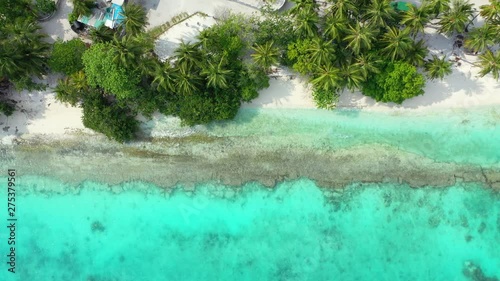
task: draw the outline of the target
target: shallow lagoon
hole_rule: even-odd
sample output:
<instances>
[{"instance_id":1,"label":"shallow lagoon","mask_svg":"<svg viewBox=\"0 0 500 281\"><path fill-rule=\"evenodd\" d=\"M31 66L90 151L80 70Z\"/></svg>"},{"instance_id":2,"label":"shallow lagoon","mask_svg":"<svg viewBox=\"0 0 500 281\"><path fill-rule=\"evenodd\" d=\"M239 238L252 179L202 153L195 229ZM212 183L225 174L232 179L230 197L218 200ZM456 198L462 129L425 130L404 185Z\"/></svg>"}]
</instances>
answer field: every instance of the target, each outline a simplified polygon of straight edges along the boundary
<instances>
[{"instance_id":1,"label":"shallow lagoon","mask_svg":"<svg viewBox=\"0 0 500 281\"><path fill-rule=\"evenodd\" d=\"M308 110L243 110L234 121L186 129L168 119L158 119L146 125L146 132L157 138L150 142L142 141L120 145L91 136L80 135L73 139L53 141L48 138L22 139L17 145L0 147L0 167L5 170L15 168L18 172L18 218L18 280L362 280L478 280L470 276L500 278L500 197L500 116L493 107L471 110L451 110L434 113L375 113L346 110L332 112ZM425 187L416 189L404 183Z\"/></svg>"},{"instance_id":2,"label":"shallow lagoon","mask_svg":"<svg viewBox=\"0 0 500 281\"><path fill-rule=\"evenodd\" d=\"M500 197L497 192L472 184L437 189L433 188L413 189L403 185L385 184L354 184L342 190L321 189L307 179L283 183L273 190L251 183L237 189L214 184L200 185L192 193L179 189L168 195L151 185L141 187L139 182L123 184L121 188L126 191L116 194L104 190L102 184L87 182L80 185L80 194L30 194L19 199L19 233L18 271L19 280L289 280L413 280L470 280L462 273L468 262L480 267L485 276L500 277ZM21 189L45 181L35 178L19 179Z\"/></svg>"}]
</instances>

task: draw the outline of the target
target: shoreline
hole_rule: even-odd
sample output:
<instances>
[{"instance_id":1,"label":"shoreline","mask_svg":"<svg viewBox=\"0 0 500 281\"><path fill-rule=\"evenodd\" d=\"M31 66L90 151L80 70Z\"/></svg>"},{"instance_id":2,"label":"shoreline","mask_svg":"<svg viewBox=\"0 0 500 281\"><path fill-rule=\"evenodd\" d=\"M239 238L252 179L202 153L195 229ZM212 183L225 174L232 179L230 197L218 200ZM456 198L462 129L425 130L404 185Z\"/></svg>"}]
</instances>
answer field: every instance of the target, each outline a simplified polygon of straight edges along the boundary
<instances>
[{"instance_id":1,"label":"shoreline","mask_svg":"<svg viewBox=\"0 0 500 281\"><path fill-rule=\"evenodd\" d=\"M428 114L419 110L410 115L375 113L357 110L338 111L334 114L326 110L302 109L279 110L275 109L247 109L234 121L183 129L175 118L154 120L144 129L145 134L138 140L123 144L107 140L104 136L82 131L63 134L42 135L36 134L24 135L12 140L10 144L0 144L0 168L9 169L14 167L24 174L54 177L75 185L87 180L116 184L138 180L147 181L168 189L181 183L189 187L201 182L214 182L234 186L256 181L271 188L278 182L306 177L323 187L341 188L354 182L371 183L384 182L405 183L412 187L433 186L448 187L458 182L476 182L500 190L499 141L498 126L500 114L493 106L481 110L471 111L464 109ZM378 120L378 126L372 120Z\"/></svg>"},{"instance_id":2,"label":"shoreline","mask_svg":"<svg viewBox=\"0 0 500 281\"><path fill-rule=\"evenodd\" d=\"M213 182L231 186L240 186L249 182L258 182L267 187L273 187L280 182L307 178L324 188L341 188L354 183L391 183L406 184L414 188L430 186L445 187L461 183L480 183L489 188L500 190L500 168L496 167L485 168L478 165L442 162L386 145L362 145L336 150L311 148L283 147L279 149L262 147L257 149L238 142L238 138L223 137L208 139L185 138L159 141L155 143L138 142L127 146L117 146L98 137L84 140L76 138L51 142L44 139L35 138L18 144L10 149L0 147L3 156L0 165L3 169L14 167L23 175L36 175L56 178L71 185L76 186L86 181L95 181L112 185L136 181L146 181L169 190L180 185L190 190L199 183Z\"/></svg>"},{"instance_id":3,"label":"shoreline","mask_svg":"<svg viewBox=\"0 0 500 281\"><path fill-rule=\"evenodd\" d=\"M341 94L337 107L342 108L401 114L418 111L440 111L445 109L472 108L487 106L500 106L500 96L497 92L500 88L500 83L488 75L481 78L477 77L479 68L471 66L478 57L465 54L459 50L455 52L452 47L452 39L437 33L433 25L429 24L425 29L426 34L423 38L429 45L430 54L444 55L450 59L460 58L453 66L453 72L442 81L427 81L424 95L406 101L401 105L380 103L358 92L352 93L345 91ZM54 134L64 138L66 133L77 131L91 132L81 123L82 109L70 107L55 100L53 90L57 83L58 75L48 75L45 80L48 86L47 91L12 93L17 103L17 111L10 117L2 116L0 120L0 143L10 143L15 138L27 134ZM242 104L241 108L264 108L295 109L316 108L311 94L311 87L305 78L285 67L280 67L270 80L270 87L260 91L260 96L250 103ZM235 2L218 0L210 3L200 2L196 0L185 0L181 8L166 1L159 1L154 4L145 4L150 22L150 27L156 26L168 20L173 16L181 12L196 12L201 9L213 16L230 10L237 13L252 14L254 10ZM71 2L63 0L55 17L49 21L42 23L42 28L49 36L49 40L61 39L68 40L77 36L71 29L66 19L67 15L72 8ZM200 29L197 22L190 24L181 24L161 36L166 43L178 42L181 37L193 37L195 31ZM476 0L471 2L477 6L488 3L484 0ZM477 26L483 24L479 18L474 21Z\"/></svg>"}]
</instances>

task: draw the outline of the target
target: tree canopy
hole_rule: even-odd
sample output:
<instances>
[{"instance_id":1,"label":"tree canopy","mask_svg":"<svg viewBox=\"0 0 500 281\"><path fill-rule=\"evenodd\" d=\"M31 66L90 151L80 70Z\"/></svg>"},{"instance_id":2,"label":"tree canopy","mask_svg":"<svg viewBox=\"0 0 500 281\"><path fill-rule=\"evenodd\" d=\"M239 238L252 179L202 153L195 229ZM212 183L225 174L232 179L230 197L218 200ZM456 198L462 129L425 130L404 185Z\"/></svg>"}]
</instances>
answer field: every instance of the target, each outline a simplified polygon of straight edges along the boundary
<instances>
[{"instance_id":1,"label":"tree canopy","mask_svg":"<svg viewBox=\"0 0 500 281\"><path fill-rule=\"evenodd\" d=\"M140 83L141 78L137 71L127 69L115 62L112 55L113 53L113 47L108 43L98 43L93 45L86 51L85 51L82 58L84 69L89 85L93 87L101 87L106 91L115 95L116 97L121 99L135 96L139 94L140 89L137 85Z\"/></svg>"},{"instance_id":2,"label":"tree canopy","mask_svg":"<svg viewBox=\"0 0 500 281\"><path fill-rule=\"evenodd\" d=\"M73 40L65 41L59 40L54 43L49 61L49 66L53 71L62 73L68 75L72 74L83 69L82 56L86 49L85 43L84 43L79 39L71 39Z\"/></svg>"},{"instance_id":3,"label":"tree canopy","mask_svg":"<svg viewBox=\"0 0 500 281\"><path fill-rule=\"evenodd\" d=\"M397 61L399 62L388 63L382 72L367 80L363 85L362 90L364 94L373 97L376 101L392 102L400 104L405 100L420 95L424 94L425 79L422 74L418 73L416 67L406 62Z\"/></svg>"}]
</instances>

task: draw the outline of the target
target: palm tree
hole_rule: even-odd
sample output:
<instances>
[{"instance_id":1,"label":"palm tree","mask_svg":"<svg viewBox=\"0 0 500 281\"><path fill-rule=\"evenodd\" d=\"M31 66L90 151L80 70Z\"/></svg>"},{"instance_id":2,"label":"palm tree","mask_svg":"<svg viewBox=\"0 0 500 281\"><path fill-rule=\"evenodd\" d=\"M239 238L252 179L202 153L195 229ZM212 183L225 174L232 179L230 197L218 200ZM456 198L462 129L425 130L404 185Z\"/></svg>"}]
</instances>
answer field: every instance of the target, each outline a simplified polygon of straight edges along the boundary
<instances>
[{"instance_id":1,"label":"palm tree","mask_svg":"<svg viewBox=\"0 0 500 281\"><path fill-rule=\"evenodd\" d=\"M70 75L70 77L71 81L75 88L81 91L87 91L89 88L87 81L86 75L85 75L84 71L79 71Z\"/></svg>"},{"instance_id":2,"label":"palm tree","mask_svg":"<svg viewBox=\"0 0 500 281\"><path fill-rule=\"evenodd\" d=\"M349 26L349 29L346 30L346 35L343 40L348 42L348 47L351 48L354 54L359 54L363 50L370 50L373 45L372 40L377 36L377 31L370 26L366 26L359 22L355 22L357 23L353 26Z\"/></svg>"},{"instance_id":3,"label":"palm tree","mask_svg":"<svg viewBox=\"0 0 500 281\"><path fill-rule=\"evenodd\" d=\"M46 41L46 35L38 31L40 27L31 17L19 17L15 19L8 19L12 14L7 15L0 15L0 22L4 22L0 26L0 82L4 85L13 85L17 89L40 89L44 87L42 84L38 84L32 81L33 76L40 78L46 73L47 69L46 64L50 54L50 45Z\"/></svg>"},{"instance_id":4,"label":"palm tree","mask_svg":"<svg viewBox=\"0 0 500 281\"><path fill-rule=\"evenodd\" d=\"M345 87L351 91L354 91L361 88L361 83L365 81L365 78L361 69L358 64L345 64L341 66L339 74L340 79L342 88Z\"/></svg>"},{"instance_id":5,"label":"palm tree","mask_svg":"<svg viewBox=\"0 0 500 281\"><path fill-rule=\"evenodd\" d=\"M145 28L148 23L147 20L147 14L145 10L141 5L133 4L127 4L123 10L123 16L125 17L121 25L124 26L126 34L131 35L135 35L141 33Z\"/></svg>"},{"instance_id":6,"label":"palm tree","mask_svg":"<svg viewBox=\"0 0 500 281\"><path fill-rule=\"evenodd\" d=\"M311 41L310 49L308 50L311 54L311 62L319 66L330 63L335 59L335 49L333 46L332 41L326 41L320 38L316 38Z\"/></svg>"},{"instance_id":7,"label":"palm tree","mask_svg":"<svg viewBox=\"0 0 500 281\"><path fill-rule=\"evenodd\" d=\"M20 19L10 24L0 27L0 80L19 81L28 78L33 75L41 78L46 71L46 63L50 53L50 44L45 42L45 35L37 31L41 28L35 23L27 19ZM25 81L22 83L26 87L26 83L33 84Z\"/></svg>"},{"instance_id":8,"label":"palm tree","mask_svg":"<svg viewBox=\"0 0 500 281\"><path fill-rule=\"evenodd\" d=\"M202 49L207 49L208 46L210 41L213 37L208 31L209 30L202 30L197 36L198 42L195 44L198 46L204 48Z\"/></svg>"},{"instance_id":9,"label":"palm tree","mask_svg":"<svg viewBox=\"0 0 500 281\"><path fill-rule=\"evenodd\" d=\"M319 67L319 70L314 79L311 80L311 83L316 87L320 89L327 91L335 91L339 88L340 76L339 78L340 70L336 68L331 64L327 64Z\"/></svg>"},{"instance_id":10,"label":"palm tree","mask_svg":"<svg viewBox=\"0 0 500 281\"><path fill-rule=\"evenodd\" d=\"M316 36L318 31L318 25L319 19L317 14L314 10L310 9L300 10L296 17L295 31L298 36L308 38Z\"/></svg>"},{"instance_id":11,"label":"palm tree","mask_svg":"<svg viewBox=\"0 0 500 281\"><path fill-rule=\"evenodd\" d=\"M225 68L225 59L226 58L222 57L217 65L208 60L207 65L201 72L202 75L206 75L207 79L207 86L215 88L221 88L223 89L228 87L227 79L232 70L230 70Z\"/></svg>"},{"instance_id":12,"label":"palm tree","mask_svg":"<svg viewBox=\"0 0 500 281\"><path fill-rule=\"evenodd\" d=\"M393 8L390 6L391 0L373 0L367 10L365 14L366 19L369 23L371 25L378 28L388 26L391 21L394 21L397 15Z\"/></svg>"},{"instance_id":13,"label":"palm tree","mask_svg":"<svg viewBox=\"0 0 500 281\"><path fill-rule=\"evenodd\" d=\"M76 106L80 99L79 98L79 91L74 87L70 78L71 77L66 77L63 79L59 80L57 85L54 90L56 99L61 102L66 102L70 104L72 106Z\"/></svg>"},{"instance_id":14,"label":"palm tree","mask_svg":"<svg viewBox=\"0 0 500 281\"><path fill-rule=\"evenodd\" d=\"M82 99L89 89L86 77L83 71L79 71L63 79L59 80L57 85L55 89L56 99L62 102L66 102L75 107Z\"/></svg>"},{"instance_id":15,"label":"palm tree","mask_svg":"<svg viewBox=\"0 0 500 281\"><path fill-rule=\"evenodd\" d=\"M178 76L177 71L169 62L162 63L158 62L154 68L153 75L154 79L152 82L153 85L156 85L156 89L159 91L161 90L170 91L174 91L174 87L176 80Z\"/></svg>"},{"instance_id":16,"label":"palm tree","mask_svg":"<svg viewBox=\"0 0 500 281\"><path fill-rule=\"evenodd\" d=\"M342 18L335 16L331 13L326 15L325 20L325 24L324 34L325 34L331 39L335 41L340 41L340 40L343 36L343 34L347 28L347 22L346 18Z\"/></svg>"},{"instance_id":17,"label":"palm tree","mask_svg":"<svg viewBox=\"0 0 500 281\"><path fill-rule=\"evenodd\" d=\"M18 73L22 72L22 65L21 67L22 59L22 54L17 53L14 48L9 48L1 44L0 45L0 81L5 79L9 79L11 77L15 77Z\"/></svg>"},{"instance_id":18,"label":"palm tree","mask_svg":"<svg viewBox=\"0 0 500 281\"><path fill-rule=\"evenodd\" d=\"M29 44L32 42L40 40L45 37L43 34L38 32L41 28L36 22L23 18L18 18L10 24L5 24L4 30L5 34L11 43L20 44Z\"/></svg>"},{"instance_id":19,"label":"palm tree","mask_svg":"<svg viewBox=\"0 0 500 281\"><path fill-rule=\"evenodd\" d=\"M497 22L497 24L500 20L500 1L498 0L489 0L490 4L488 5L484 5L480 6L480 15L487 20L485 21L490 23Z\"/></svg>"},{"instance_id":20,"label":"palm tree","mask_svg":"<svg viewBox=\"0 0 500 281\"><path fill-rule=\"evenodd\" d=\"M202 55L197 44L190 43L186 43L182 40L179 46L174 52L176 54L177 60L177 65L184 64L189 68L190 68L199 64L202 59Z\"/></svg>"},{"instance_id":21,"label":"palm tree","mask_svg":"<svg viewBox=\"0 0 500 281\"><path fill-rule=\"evenodd\" d=\"M317 9L318 6L315 0L291 0L296 4L289 10L289 14L293 16L297 16L301 11L306 10L313 10Z\"/></svg>"},{"instance_id":22,"label":"palm tree","mask_svg":"<svg viewBox=\"0 0 500 281\"><path fill-rule=\"evenodd\" d=\"M481 27L473 29L468 35L464 42L466 48L470 49L475 52L482 52L489 48L489 46L494 44L494 41L498 35L492 27L491 25L486 24Z\"/></svg>"},{"instance_id":23,"label":"palm tree","mask_svg":"<svg viewBox=\"0 0 500 281\"><path fill-rule=\"evenodd\" d=\"M500 34L500 24L496 25L490 25L490 26L495 34ZM495 36L495 39L494 40L495 44L500 44L500 36Z\"/></svg>"},{"instance_id":24,"label":"palm tree","mask_svg":"<svg viewBox=\"0 0 500 281\"><path fill-rule=\"evenodd\" d=\"M184 95L191 95L195 93L198 89L197 87L199 83L199 77L193 73L191 71L189 67L185 64L180 64L178 68L178 76L175 82L175 87L177 92Z\"/></svg>"},{"instance_id":25,"label":"palm tree","mask_svg":"<svg viewBox=\"0 0 500 281\"><path fill-rule=\"evenodd\" d=\"M140 63L138 66L141 75L143 75L143 78L149 77L149 78L153 77L154 80L154 74L157 66L159 62L157 57L149 54L144 54L146 55L143 55Z\"/></svg>"},{"instance_id":26,"label":"palm tree","mask_svg":"<svg viewBox=\"0 0 500 281\"><path fill-rule=\"evenodd\" d=\"M451 9L445 12L439 22L441 26L438 32L449 34L451 34L455 32L460 33L464 32L468 23L470 22L473 15L473 4L471 4L466 0L453 0Z\"/></svg>"},{"instance_id":27,"label":"palm tree","mask_svg":"<svg viewBox=\"0 0 500 281\"><path fill-rule=\"evenodd\" d=\"M385 47L381 51L390 58L391 62L397 59L404 58L404 57L412 47L413 40L409 36L409 30L405 29L404 30L400 30L394 27L389 27L389 29L382 37L381 41Z\"/></svg>"},{"instance_id":28,"label":"palm tree","mask_svg":"<svg viewBox=\"0 0 500 281\"><path fill-rule=\"evenodd\" d=\"M141 61L142 56L145 52L144 43L139 40L138 37L133 37L130 35L126 35L120 38L118 35L115 35L113 39L113 49L112 47L113 61L116 63L121 65L125 67L133 66L137 66Z\"/></svg>"},{"instance_id":29,"label":"palm tree","mask_svg":"<svg viewBox=\"0 0 500 281\"><path fill-rule=\"evenodd\" d=\"M115 35L115 30L112 29L104 25L103 25L98 28L92 28L89 33L89 34L91 38L94 43L99 43L108 42L112 41Z\"/></svg>"},{"instance_id":30,"label":"palm tree","mask_svg":"<svg viewBox=\"0 0 500 281\"><path fill-rule=\"evenodd\" d=\"M409 5L408 11L404 12L401 20L401 24L406 25L406 27L410 29L410 34L416 36L419 32L423 32L425 26L429 20L429 11L424 5L419 8L413 5Z\"/></svg>"},{"instance_id":31,"label":"palm tree","mask_svg":"<svg viewBox=\"0 0 500 281\"><path fill-rule=\"evenodd\" d=\"M413 41L411 44L411 48L408 51L404 59L409 63L415 66L419 67L424 65L425 59L429 51L426 45L424 40L421 39L416 42Z\"/></svg>"},{"instance_id":32,"label":"palm tree","mask_svg":"<svg viewBox=\"0 0 500 281\"><path fill-rule=\"evenodd\" d=\"M425 69L427 73L427 76L432 80L436 79L438 78L442 80L445 76L451 74L452 72L452 64L451 62L446 60L444 56L440 58L436 55L432 55L432 59L426 62L425 65Z\"/></svg>"},{"instance_id":33,"label":"palm tree","mask_svg":"<svg viewBox=\"0 0 500 281\"><path fill-rule=\"evenodd\" d=\"M277 63L278 61L279 54L279 50L278 48L274 46L274 42L271 40L262 45L258 45L258 44L251 48L256 52L252 54L251 55L253 59L254 59L255 63L267 71L272 65Z\"/></svg>"},{"instance_id":34,"label":"palm tree","mask_svg":"<svg viewBox=\"0 0 500 281\"><path fill-rule=\"evenodd\" d=\"M354 3L350 0L336 0L331 2L333 2L330 13L334 16L338 18L343 18L347 19L350 16L358 14L358 10Z\"/></svg>"},{"instance_id":35,"label":"palm tree","mask_svg":"<svg viewBox=\"0 0 500 281\"><path fill-rule=\"evenodd\" d=\"M365 81L371 74L375 74L380 73L380 69L379 68L382 64L383 61L376 55L373 53L362 53L357 57L355 59L355 63L359 68L364 77Z\"/></svg>"},{"instance_id":36,"label":"palm tree","mask_svg":"<svg viewBox=\"0 0 500 281\"><path fill-rule=\"evenodd\" d=\"M72 0L73 5L73 9L72 13L76 15L77 17L81 15L89 15L91 14L91 10L94 5L94 2L90 0Z\"/></svg>"},{"instance_id":37,"label":"palm tree","mask_svg":"<svg viewBox=\"0 0 500 281\"><path fill-rule=\"evenodd\" d=\"M450 0L424 0L422 4L421 8L425 8L428 12L429 14L433 15L433 18L436 18L443 13L449 10L450 6Z\"/></svg>"},{"instance_id":38,"label":"palm tree","mask_svg":"<svg viewBox=\"0 0 500 281\"><path fill-rule=\"evenodd\" d=\"M485 53L480 55L479 57L479 61L476 65L481 68L480 72L479 73L481 77L482 77L490 73L491 73L496 80L498 80L500 75L500 52L498 51L494 53L488 49Z\"/></svg>"}]
</instances>

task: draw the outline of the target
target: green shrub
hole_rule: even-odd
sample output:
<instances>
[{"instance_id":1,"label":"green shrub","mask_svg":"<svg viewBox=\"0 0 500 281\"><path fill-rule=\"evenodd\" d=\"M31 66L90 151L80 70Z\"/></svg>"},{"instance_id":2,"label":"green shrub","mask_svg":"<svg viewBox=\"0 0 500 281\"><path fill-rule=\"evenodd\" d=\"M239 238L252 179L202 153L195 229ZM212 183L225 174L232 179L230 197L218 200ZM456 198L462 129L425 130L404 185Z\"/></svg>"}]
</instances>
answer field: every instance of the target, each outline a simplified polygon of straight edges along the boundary
<instances>
[{"instance_id":1,"label":"green shrub","mask_svg":"<svg viewBox=\"0 0 500 281\"><path fill-rule=\"evenodd\" d=\"M374 98L375 100L385 102L394 102L400 104L405 100L424 94L425 79L423 75L418 73L416 67L405 62L396 62L394 63L389 63L382 72L370 78L363 84L362 89L363 94Z\"/></svg>"},{"instance_id":2,"label":"green shrub","mask_svg":"<svg viewBox=\"0 0 500 281\"><path fill-rule=\"evenodd\" d=\"M250 67L245 69L240 72L240 79L239 84L241 88L241 97L243 101L248 102L258 97L258 91L265 88L269 87L269 77L262 68L254 66L255 67Z\"/></svg>"},{"instance_id":3,"label":"green shrub","mask_svg":"<svg viewBox=\"0 0 500 281\"><path fill-rule=\"evenodd\" d=\"M313 95L313 100L315 101L317 108L324 109L334 109L338 100L339 96L337 92L333 91L328 91L324 89L320 88L314 88L312 95Z\"/></svg>"},{"instance_id":4,"label":"green shrub","mask_svg":"<svg viewBox=\"0 0 500 281\"><path fill-rule=\"evenodd\" d=\"M6 101L0 101L0 113L2 113L7 116L11 116L14 113L15 109L15 108L10 102Z\"/></svg>"},{"instance_id":5,"label":"green shrub","mask_svg":"<svg viewBox=\"0 0 500 281\"><path fill-rule=\"evenodd\" d=\"M78 39L73 39L68 41L63 41L59 40L54 43L52 52L51 56L49 60L49 66L53 71L62 73L68 75L79 71L83 69L82 56L86 49L85 43Z\"/></svg>"},{"instance_id":6,"label":"green shrub","mask_svg":"<svg viewBox=\"0 0 500 281\"><path fill-rule=\"evenodd\" d=\"M121 142L129 141L133 138L138 129L138 122L128 109L116 104L109 103L102 95L99 91L93 91L84 97L83 106L83 115L82 120L84 126L98 132L102 133L111 139Z\"/></svg>"},{"instance_id":7,"label":"green shrub","mask_svg":"<svg viewBox=\"0 0 500 281\"><path fill-rule=\"evenodd\" d=\"M113 55L109 44L105 43L98 43L92 45L89 49L85 51L82 57L85 73L87 77L89 86L103 88L106 92L114 94L119 99L129 98L137 95L141 91L138 85L140 81L140 76L137 69L137 71L126 69L113 61Z\"/></svg>"},{"instance_id":8,"label":"green shrub","mask_svg":"<svg viewBox=\"0 0 500 281\"><path fill-rule=\"evenodd\" d=\"M68 21L71 23L73 23L78 20L79 15L73 12L72 12L68 14Z\"/></svg>"},{"instance_id":9,"label":"green shrub","mask_svg":"<svg viewBox=\"0 0 500 281\"><path fill-rule=\"evenodd\" d=\"M90 37L94 43L103 43L112 41L115 34L115 30L103 25L98 28L91 28L89 34Z\"/></svg>"},{"instance_id":10,"label":"green shrub","mask_svg":"<svg viewBox=\"0 0 500 281\"><path fill-rule=\"evenodd\" d=\"M56 3L52 0L36 0L35 7L37 11L41 14L50 14L55 11L57 10Z\"/></svg>"}]
</instances>

